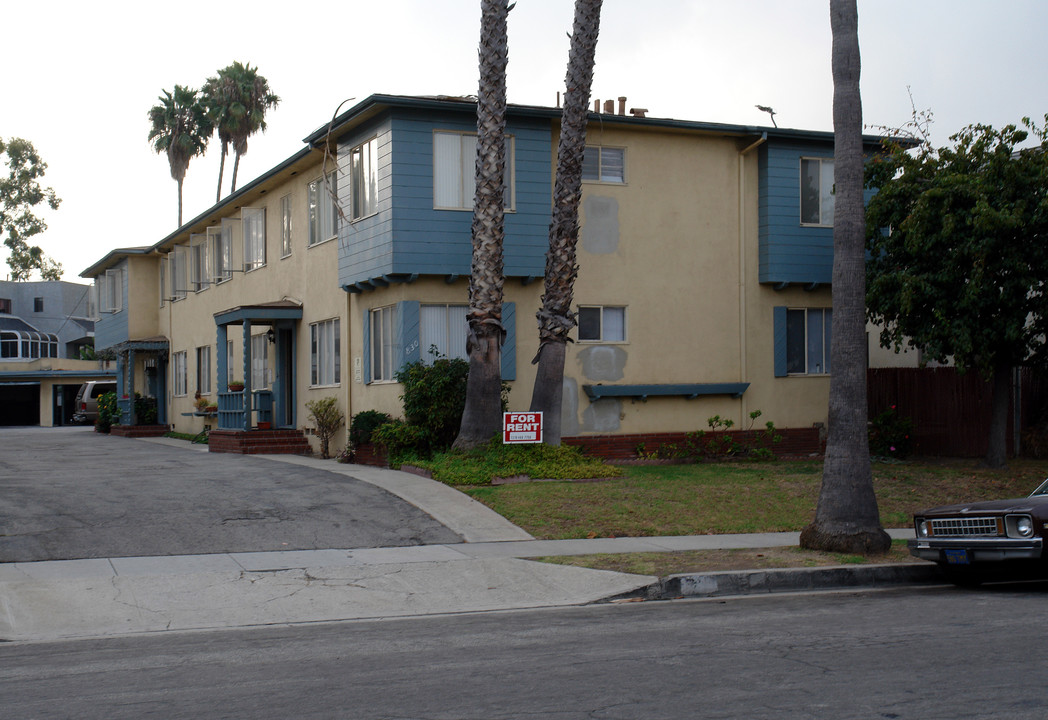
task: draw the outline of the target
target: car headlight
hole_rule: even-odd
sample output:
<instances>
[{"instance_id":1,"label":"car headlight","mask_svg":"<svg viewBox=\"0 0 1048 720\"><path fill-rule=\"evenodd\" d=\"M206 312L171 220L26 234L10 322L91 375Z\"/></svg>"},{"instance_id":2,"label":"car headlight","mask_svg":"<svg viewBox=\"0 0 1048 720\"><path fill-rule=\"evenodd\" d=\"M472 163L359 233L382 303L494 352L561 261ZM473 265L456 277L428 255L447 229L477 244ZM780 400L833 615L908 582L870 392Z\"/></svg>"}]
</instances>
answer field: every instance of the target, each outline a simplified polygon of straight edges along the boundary
<instances>
[{"instance_id":1,"label":"car headlight","mask_svg":"<svg viewBox=\"0 0 1048 720\"><path fill-rule=\"evenodd\" d=\"M928 537L930 528L929 524L927 520L919 520L917 527L918 535L921 537Z\"/></svg>"},{"instance_id":2,"label":"car headlight","mask_svg":"<svg viewBox=\"0 0 1048 720\"><path fill-rule=\"evenodd\" d=\"M1033 521L1028 517L1020 517L1016 523L1016 530L1019 535L1023 537L1030 537L1033 533Z\"/></svg>"}]
</instances>

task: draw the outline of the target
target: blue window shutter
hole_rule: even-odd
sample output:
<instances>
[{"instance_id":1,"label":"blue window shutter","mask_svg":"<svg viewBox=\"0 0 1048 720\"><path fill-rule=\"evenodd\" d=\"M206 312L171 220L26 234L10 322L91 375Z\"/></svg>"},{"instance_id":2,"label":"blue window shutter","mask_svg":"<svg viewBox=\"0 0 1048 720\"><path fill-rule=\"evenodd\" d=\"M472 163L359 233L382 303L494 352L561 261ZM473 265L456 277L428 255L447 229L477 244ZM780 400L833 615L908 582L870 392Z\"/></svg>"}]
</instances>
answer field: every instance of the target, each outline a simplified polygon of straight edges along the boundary
<instances>
[{"instance_id":1,"label":"blue window shutter","mask_svg":"<svg viewBox=\"0 0 1048 720\"><path fill-rule=\"evenodd\" d=\"M504 302L502 308L502 321L506 331L506 337L501 352L501 378L506 381L515 380L516 370L516 341L515 302Z\"/></svg>"},{"instance_id":2,"label":"blue window shutter","mask_svg":"<svg viewBox=\"0 0 1048 720\"><path fill-rule=\"evenodd\" d=\"M367 384L372 382L371 359L371 354L370 347L371 341L370 324L371 314L370 310L365 308L363 312L363 322L362 326L363 336L362 340L363 382Z\"/></svg>"},{"instance_id":3,"label":"blue window shutter","mask_svg":"<svg viewBox=\"0 0 1048 720\"><path fill-rule=\"evenodd\" d=\"M773 319L774 373L775 377L784 377L788 376L787 367L787 308L783 306L775 306L773 310Z\"/></svg>"},{"instance_id":4,"label":"blue window shutter","mask_svg":"<svg viewBox=\"0 0 1048 720\"><path fill-rule=\"evenodd\" d=\"M396 366L397 371L408 363L416 362L421 359L420 346L420 303L416 301L404 301L397 304L394 320L394 324L399 326L394 329L394 337L398 338L401 350L401 354Z\"/></svg>"}]
</instances>

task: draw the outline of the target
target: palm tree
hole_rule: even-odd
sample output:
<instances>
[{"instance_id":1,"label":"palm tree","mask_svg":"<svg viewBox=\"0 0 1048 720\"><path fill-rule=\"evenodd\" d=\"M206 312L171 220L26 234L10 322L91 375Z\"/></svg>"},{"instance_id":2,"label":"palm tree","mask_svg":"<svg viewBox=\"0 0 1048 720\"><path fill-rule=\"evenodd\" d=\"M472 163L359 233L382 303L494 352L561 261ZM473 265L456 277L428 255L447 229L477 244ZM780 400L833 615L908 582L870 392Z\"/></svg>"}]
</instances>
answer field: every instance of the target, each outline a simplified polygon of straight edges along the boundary
<instances>
[{"instance_id":1,"label":"palm tree","mask_svg":"<svg viewBox=\"0 0 1048 720\"><path fill-rule=\"evenodd\" d=\"M217 76L208 79L204 84L203 93L209 116L217 130L221 146L220 172L215 202L221 199L221 189L225 160L231 145L235 154L235 159L230 193L235 192L236 181L240 157L247 153L249 137L257 132L266 130L265 115L268 109L278 106L280 98L270 91L268 80L258 74L258 68L235 61L229 66L218 71Z\"/></svg>"},{"instance_id":2,"label":"palm tree","mask_svg":"<svg viewBox=\"0 0 1048 720\"><path fill-rule=\"evenodd\" d=\"M482 0L481 34L479 51L480 79L478 92L476 185L472 229L472 264L467 345L470 366L465 406L455 448L470 449L489 441L499 430L501 418L501 347L506 335L502 320L503 287L504 283L503 265L506 92L506 68L508 61L507 21L509 9L506 0Z\"/></svg>"},{"instance_id":3,"label":"palm tree","mask_svg":"<svg viewBox=\"0 0 1048 720\"><path fill-rule=\"evenodd\" d=\"M173 93L164 90L159 104L152 107L148 113L151 127L148 139L157 154L167 153L171 175L178 185L178 226L182 226L182 193L184 178L191 159L204 153L213 130L212 124L199 100L198 91L176 84Z\"/></svg>"},{"instance_id":4,"label":"palm tree","mask_svg":"<svg viewBox=\"0 0 1048 720\"><path fill-rule=\"evenodd\" d=\"M581 197L582 167L590 95L602 0L576 0L574 24L570 47L560 134L552 216L546 260L545 283L542 308L537 312L540 346L535 361L538 365L530 410L543 412L543 434L545 443L559 446L561 439L561 414L567 335L577 322L572 310L574 282L577 276L576 249L579 231L578 211Z\"/></svg>"},{"instance_id":5,"label":"palm tree","mask_svg":"<svg viewBox=\"0 0 1048 720\"><path fill-rule=\"evenodd\" d=\"M814 521L801 534L801 546L812 549L863 554L884 553L892 542L880 525L877 501L873 490L868 441L866 385L865 289L865 212L863 200L862 116L859 86L860 68L856 0L831 0L832 72L834 85L833 116L835 139L834 166L835 198L834 221L834 258L832 278L833 305L829 410L829 431L820 496Z\"/></svg>"}]
</instances>

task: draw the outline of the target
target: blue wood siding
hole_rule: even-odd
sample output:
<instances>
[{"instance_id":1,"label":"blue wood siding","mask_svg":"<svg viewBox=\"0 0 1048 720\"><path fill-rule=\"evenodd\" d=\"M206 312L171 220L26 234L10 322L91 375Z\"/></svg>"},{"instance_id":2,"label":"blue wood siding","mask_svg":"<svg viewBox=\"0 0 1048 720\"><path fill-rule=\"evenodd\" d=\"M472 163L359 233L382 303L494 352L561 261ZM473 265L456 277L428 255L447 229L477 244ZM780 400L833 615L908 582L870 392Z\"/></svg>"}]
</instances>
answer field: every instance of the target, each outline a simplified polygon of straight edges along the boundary
<instances>
[{"instance_id":1,"label":"blue wood siding","mask_svg":"<svg viewBox=\"0 0 1048 720\"><path fill-rule=\"evenodd\" d=\"M760 147L758 208L759 226L759 281L765 283L830 283L832 276L833 252L833 228L804 226L800 225L800 162L802 157L834 158L832 140L824 144L791 142L780 140L770 140Z\"/></svg>"},{"instance_id":2,"label":"blue wood siding","mask_svg":"<svg viewBox=\"0 0 1048 720\"><path fill-rule=\"evenodd\" d=\"M339 284L347 286L388 275L469 275L471 264L471 211L437 210L433 208L433 132L439 130L475 132L476 122L473 113L424 114L398 109L339 142L340 154L377 133L379 138L379 214L355 223L340 222ZM506 131L514 137L515 157L515 211L505 214L505 274L510 277L541 276L544 271L551 198L551 129L548 121L510 119Z\"/></svg>"}]
</instances>

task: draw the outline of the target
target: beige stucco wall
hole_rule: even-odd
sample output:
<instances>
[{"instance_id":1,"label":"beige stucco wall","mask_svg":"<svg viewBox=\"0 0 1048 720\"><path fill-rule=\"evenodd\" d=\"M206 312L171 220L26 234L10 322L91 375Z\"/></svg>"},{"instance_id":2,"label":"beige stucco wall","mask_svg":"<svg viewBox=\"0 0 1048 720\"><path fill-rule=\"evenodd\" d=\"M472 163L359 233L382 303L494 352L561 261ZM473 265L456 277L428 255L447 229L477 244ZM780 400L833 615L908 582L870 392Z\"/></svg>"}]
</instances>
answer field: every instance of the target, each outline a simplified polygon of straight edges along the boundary
<instances>
[{"instance_id":1,"label":"beige stucco wall","mask_svg":"<svg viewBox=\"0 0 1048 720\"><path fill-rule=\"evenodd\" d=\"M336 386L310 388L310 323L339 318L342 339L350 331L346 293L338 287L337 240L333 239L308 247L307 184L320 176L319 154L315 165L287 176L261 194L246 198L243 207L266 208L266 265L247 272L234 272L231 279L196 292L190 291L184 299L165 303L160 312L160 330L171 339L170 353L186 351L188 392L183 396L174 397L173 362L169 362L169 418L181 432L197 432L209 420L199 417L185 417L181 413L192 412L196 387L196 348L211 346L211 392L205 395L217 403L218 381L218 355L226 350L217 346L216 313L241 306L281 301L292 301L301 304L303 317L295 327L296 375L295 417L298 428L310 428L306 402L328 396L336 397L342 410L348 415L348 372L345 339L342 343L341 383ZM285 257L281 255L281 199L291 195L292 227L292 253ZM233 379L244 379L242 325L229 325L227 338L233 342ZM233 268L243 267L243 231L238 227L233 239ZM268 367L272 377L277 365L273 345L269 345ZM345 432L332 439L331 448L338 451L345 443ZM251 336L265 334L269 325L252 325ZM240 209L232 210L232 217L240 217ZM315 438L310 439L319 448Z\"/></svg>"},{"instance_id":2,"label":"beige stucco wall","mask_svg":"<svg viewBox=\"0 0 1048 720\"><path fill-rule=\"evenodd\" d=\"M131 340L153 337L159 334L158 312L159 308L159 264L156 256L150 255L142 256L132 255L127 258L128 308L128 336Z\"/></svg>"}]
</instances>

